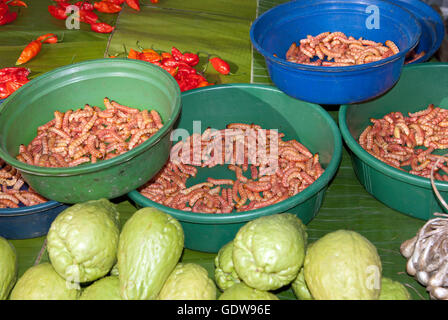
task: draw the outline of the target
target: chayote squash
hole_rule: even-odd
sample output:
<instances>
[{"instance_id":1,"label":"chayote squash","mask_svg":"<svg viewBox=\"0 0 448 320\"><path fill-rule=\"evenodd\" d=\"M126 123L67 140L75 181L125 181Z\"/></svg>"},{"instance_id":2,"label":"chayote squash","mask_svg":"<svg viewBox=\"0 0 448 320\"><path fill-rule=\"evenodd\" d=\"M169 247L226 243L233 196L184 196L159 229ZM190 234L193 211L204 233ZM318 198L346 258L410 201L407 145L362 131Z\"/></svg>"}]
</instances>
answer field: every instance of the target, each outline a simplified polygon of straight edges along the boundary
<instances>
[{"instance_id":1,"label":"chayote squash","mask_svg":"<svg viewBox=\"0 0 448 320\"><path fill-rule=\"evenodd\" d=\"M106 199L93 200L73 205L59 214L50 227L47 237L47 248L51 262L56 271L65 279L74 282L82 283L96 280L108 274L111 269L116 262L116 258L119 238L119 213L113 203Z\"/></svg>"},{"instance_id":2,"label":"chayote squash","mask_svg":"<svg viewBox=\"0 0 448 320\"><path fill-rule=\"evenodd\" d=\"M183 230L179 222L171 216L161 211L151 207L146 207L135 212L125 224L120 235L118 254L118 265L120 284L120 293L122 298L128 300L152 300L156 299L165 282L179 261L184 245L184 235Z\"/></svg>"},{"instance_id":3,"label":"chayote squash","mask_svg":"<svg viewBox=\"0 0 448 320\"><path fill-rule=\"evenodd\" d=\"M291 283L291 287L297 299L302 300L313 300L313 298L307 286L305 281L303 267L302 267L296 279Z\"/></svg>"},{"instance_id":4,"label":"chayote squash","mask_svg":"<svg viewBox=\"0 0 448 320\"><path fill-rule=\"evenodd\" d=\"M381 282L381 291L380 293L379 300L412 300L412 298L409 292L405 286L402 283L398 282L386 277L382 277Z\"/></svg>"},{"instance_id":5,"label":"chayote squash","mask_svg":"<svg viewBox=\"0 0 448 320\"><path fill-rule=\"evenodd\" d=\"M251 287L261 290L274 290L286 285L294 280L303 264L307 240L306 228L301 221L296 215L289 213L282 213L258 218L247 223L238 231L233 241L233 263L236 271L240 279Z\"/></svg>"},{"instance_id":6,"label":"chayote squash","mask_svg":"<svg viewBox=\"0 0 448 320\"><path fill-rule=\"evenodd\" d=\"M11 292L10 299L13 300L77 300L80 292L79 286L69 282L62 278L54 269L50 263L42 263L29 268L19 279Z\"/></svg>"},{"instance_id":7,"label":"chayote squash","mask_svg":"<svg viewBox=\"0 0 448 320\"><path fill-rule=\"evenodd\" d=\"M217 300L279 300L279 298L274 294L270 292L256 289L250 287L244 283L240 282L233 285L225 290L220 296Z\"/></svg>"},{"instance_id":8,"label":"chayote squash","mask_svg":"<svg viewBox=\"0 0 448 320\"><path fill-rule=\"evenodd\" d=\"M79 299L80 300L121 300L119 288L119 278L116 276L107 276L96 281L92 284L83 290Z\"/></svg>"},{"instance_id":9,"label":"chayote squash","mask_svg":"<svg viewBox=\"0 0 448 320\"><path fill-rule=\"evenodd\" d=\"M233 241L231 241L223 246L219 251L215 258L215 281L219 288L223 291L236 283L241 282L234 268L233 261Z\"/></svg>"},{"instance_id":10,"label":"chayote squash","mask_svg":"<svg viewBox=\"0 0 448 320\"><path fill-rule=\"evenodd\" d=\"M9 241L2 237L0 237L0 300L3 300L7 299L9 294L17 279L18 264L16 252L14 247Z\"/></svg>"},{"instance_id":11,"label":"chayote squash","mask_svg":"<svg viewBox=\"0 0 448 320\"><path fill-rule=\"evenodd\" d=\"M315 300L377 300L380 294L382 266L381 261L376 248L370 241L357 232L349 230L339 230L329 233L320 238L308 248L304 264L304 275L307 286L311 294Z\"/></svg>"},{"instance_id":12,"label":"chayote squash","mask_svg":"<svg viewBox=\"0 0 448 320\"><path fill-rule=\"evenodd\" d=\"M203 267L195 263L178 263L177 265L166 281L159 294L158 300L216 300L216 286L212 279L209 278L207 270Z\"/></svg>"}]
</instances>

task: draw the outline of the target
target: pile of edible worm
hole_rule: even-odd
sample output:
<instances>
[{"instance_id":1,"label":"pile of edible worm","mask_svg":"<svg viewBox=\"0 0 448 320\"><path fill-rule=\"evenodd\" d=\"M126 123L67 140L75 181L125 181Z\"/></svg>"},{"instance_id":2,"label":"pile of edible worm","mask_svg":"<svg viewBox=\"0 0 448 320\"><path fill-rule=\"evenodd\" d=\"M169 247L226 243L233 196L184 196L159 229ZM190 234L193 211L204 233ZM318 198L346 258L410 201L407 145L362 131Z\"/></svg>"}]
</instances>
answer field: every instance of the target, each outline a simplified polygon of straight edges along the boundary
<instances>
[{"instance_id":1,"label":"pile of edible worm","mask_svg":"<svg viewBox=\"0 0 448 320\"><path fill-rule=\"evenodd\" d=\"M283 141L284 134L263 129L259 126L240 123L233 123L226 126L226 129L212 131L208 129L201 134L193 134L184 141L180 141L172 148L169 162L165 166L153 179L139 189L140 193L151 200L166 206L180 210L204 213L230 213L235 211L239 212L257 209L278 203L301 192L319 178L324 171L319 161L319 155L311 153L306 147L296 140ZM196 176L199 168L211 168L220 165L227 165L228 169L234 172L236 179L218 179L210 177L206 181L187 188L187 180Z\"/></svg>"},{"instance_id":2,"label":"pile of edible worm","mask_svg":"<svg viewBox=\"0 0 448 320\"><path fill-rule=\"evenodd\" d=\"M99 160L107 160L131 150L151 137L163 126L161 118L158 112L154 110L149 111L145 109L141 111L110 100L106 97L104 101L105 109L103 110L96 106L85 105L84 108L64 112L54 111L54 119L37 128L37 136L26 146L22 144L19 149L18 160L32 165L46 167L71 167L86 163L95 163Z\"/></svg>"},{"instance_id":3,"label":"pile of edible worm","mask_svg":"<svg viewBox=\"0 0 448 320\"><path fill-rule=\"evenodd\" d=\"M393 41L387 40L385 44L361 38L357 39L351 36L347 37L343 32L323 32L316 36L308 35L306 39L301 39L297 45L294 41L286 53L286 60L290 62L298 63L307 65L337 67L347 66L363 64L381 60L393 55L399 53L399 49Z\"/></svg>"},{"instance_id":4,"label":"pile of edible worm","mask_svg":"<svg viewBox=\"0 0 448 320\"><path fill-rule=\"evenodd\" d=\"M448 158L443 156L432 154L435 150L448 148L448 110L430 104L426 109L412 113L408 113L406 117L400 112L392 112L386 115L381 119L370 119L372 125L367 126L359 137L359 143L365 150L378 159L398 169L407 171L411 174L427 178L430 178L431 169L435 164L438 159L440 159L434 170L434 179L448 181L448 168L446 164Z\"/></svg>"}]
</instances>

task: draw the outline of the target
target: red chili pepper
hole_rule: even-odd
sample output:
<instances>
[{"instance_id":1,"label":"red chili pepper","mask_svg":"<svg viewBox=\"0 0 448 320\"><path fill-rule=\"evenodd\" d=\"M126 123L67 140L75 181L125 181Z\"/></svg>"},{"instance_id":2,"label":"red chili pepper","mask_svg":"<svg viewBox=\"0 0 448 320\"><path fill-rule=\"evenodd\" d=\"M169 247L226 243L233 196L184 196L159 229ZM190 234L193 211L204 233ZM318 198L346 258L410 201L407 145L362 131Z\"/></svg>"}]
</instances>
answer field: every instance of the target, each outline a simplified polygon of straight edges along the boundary
<instances>
[{"instance_id":1,"label":"red chili pepper","mask_svg":"<svg viewBox=\"0 0 448 320\"><path fill-rule=\"evenodd\" d=\"M23 81L27 80L27 78L30 72L30 70L26 68L22 67L10 67L6 68L0 69L0 83L11 81Z\"/></svg>"},{"instance_id":2,"label":"red chili pepper","mask_svg":"<svg viewBox=\"0 0 448 320\"><path fill-rule=\"evenodd\" d=\"M137 51L131 48L128 54L128 58L131 59L139 59L140 52Z\"/></svg>"},{"instance_id":3,"label":"red chili pepper","mask_svg":"<svg viewBox=\"0 0 448 320\"><path fill-rule=\"evenodd\" d=\"M125 1L126 0L102 0L105 1L114 3L118 5L122 5Z\"/></svg>"},{"instance_id":4,"label":"red chili pepper","mask_svg":"<svg viewBox=\"0 0 448 320\"><path fill-rule=\"evenodd\" d=\"M173 67L161 66L162 68L168 72L174 77L177 75L178 69L178 68Z\"/></svg>"},{"instance_id":5,"label":"red chili pepper","mask_svg":"<svg viewBox=\"0 0 448 320\"><path fill-rule=\"evenodd\" d=\"M94 10L94 6L93 4L86 1L79 1L74 4L80 8L80 10L90 11L92 11Z\"/></svg>"},{"instance_id":6,"label":"red chili pepper","mask_svg":"<svg viewBox=\"0 0 448 320\"><path fill-rule=\"evenodd\" d=\"M188 64L188 65L193 66L197 65L199 62L199 56L193 53L190 53L188 52L183 54L183 58L182 60Z\"/></svg>"},{"instance_id":7,"label":"red chili pepper","mask_svg":"<svg viewBox=\"0 0 448 320\"><path fill-rule=\"evenodd\" d=\"M140 53L139 58L139 59L145 61L153 63L161 60L161 56L155 51L151 49L145 49Z\"/></svg>"},{"instance_id":8,"label":"red chili pepper","mask_svg":"<svg viewBox=\"0 0 448 320\"><path fill-rule=\"evenodd\" d=\"M68 9L66 8L70 6L73 4L66 2L58 2L58 3L57 7L61 8L65 10Z\"/></svg>"},{"instance_id":9,"label":"red chili pepper","mask_svg":"<svg viewBox=\"0 0 448 320\"><path fill-rule=\"evenodd\" d=\"M15 81L8 81L10 82L6 82L6 87L8 92L12 93L14 92L21 87L24 83L19 82Z\"/></svg>"},{"instance_id":10,"label":"red chili pepper","mask_svg":"<svg viewBox=\"0 0 448 320\"><path fill-rule=\"evenodd\" d=\"M33 40L27 45L20 55L17 61L16 60L16 65L19 65L23 64L27 62L36 56L40 51L42 46L42 42L38 40Z\"/></svg>"},{"instance_id":11,"label":"red chili pepper","mask_svg":"<svg viewBox=\"0 0 448 320\"><path fill-rule=\"evenodd\" d=\"M226 75L230 73L230 68L229 64L225 61L218 57L213 57L215 58L210 59L210 61L214 69L220 73Z\"/></svg>"},{"instance_id":12,"label":"red chili pepper","mask_svg":"<svg viewBox=\"0 0 448 320\"><path fill-rule=\"evenodd\" d=\"M59 7L53 5L49 5L48 8L48 10L52 16L56 18L61 20L65 20L67 17L65 8Z\"/></svg>"},{"instance_id":13,"label":"red chili pepper","mask_svg":"<svg viewBox=\"0 0 448 320\"><path fill-rule=\"evenodd\" d=\"M172 58L172 55L170 53L166 52L162 52L161 55L162 59L171 58Z\"/></svg>"},{"instance_id":14,"label":"red chili pepper","mask_svg":"<svg viewBox=\"0 0 448 320\"><path fill-rule=\"evenodd\" d=\"M0 83L0 99L4 99L8 97L10 94L6 86L6 83Z\"/></svg>"},{"instance_id":15,"label":"red chili pepper","mask_svg":"<svg viewBox=\"0 0 448 320\"><path fill-rule=\"evenodd\" d=\"M9 12L9 11L0 16L0 26L8 24L16 20L17 16L17 12Z\"/></svg>"},{"instance_id":16,"label":"red chili pepper","mask_svg":"<svg viewBox=\"0 0 448 320\"><path fill-rule=\"evenodd\" d=\"M100 12L105 13L117 13L121 11L122 9L122 7L121 6L111 2L105 1L101 1L99 2L95 2L94 4L94 8Z\"/></svg>"},{"instance_id":17,"label":"red chili pepper","mask_svg":"<svg viewBox=\"0 0 448 320\"><path fill-rule=\"evenodd\" d=\"M8 3L7 4L11 6L15 6L28 7L26 3L24 1L18 0L14 0L7 2L8 1L4 1Z\"/></svg>"},{"instance_id":18,"label":"red chili pepper","mask_svg":"<svg viewBox=\"0 0 448 320\"><path fill-rule=\"evenodd\" d=\"M207 81L201 81L197 86L197 88L208 86L213 84L211 83L210 83Z\"/></svg>"},{"instance_id":19,"label":"red chili pepper","mask_svg":"<svg viewBox=\"0 0 448 320\"><path fill-rule=\"evenodd\" d=\"M56 35L52 33L50 33L42 35L35 40L37 40L43 42L41 43L46 43L53 44L58 42L58 39Z\"/></svg>"},{"instance_id":20,"label":"red chili pepper","mask_svg":"<svg viewBox=\"0 0 448 320\"><path fill-rule=\"evenodd\" d=\"M9 8L5 3L1 2L0 3L0 17L1 17L7 13L9 12Z\"/></svg>"},{"instance_id":21,"label":"red chili pepper","mask_svg":"<svg viewBox=\"0 0 448 320\"><path fill-rule=\"evenodd\" d=\"M81 9L79 12L79 15L80 21L89 24L96 23L98 20L99 19L97 14L94 12L89 10L85 10Z\"/></svg>"},{"instance_id":22,"label":"red chili pepper","mask_svg":"<svg viewBox=\"0 0 448 320\"><path fill-rule=\"evenodd\" d=\"M175 60L181 61L183 60L183 56L182 52L175 47L172 47L171 52L171 54Z\"/></svg>"},{"instance_id":23,"label":"red chili pepper","mask_svg":"<svg viewBox=\"0 0 448 320\"><path fill-rule=\"evenodd\" d=\"M151 0L151 3L158 3L160 1L156 0Z\"/></svg>"},{"instance_id":24,"label":"red chili pepper","mask_svg":"<svg viewBox=\"0 0 448 320\"><path fill-rule=\"evenodd\" d=\"M109 25L109 24L101 22L91 23L91 30L98 33L111 33L114 29L114 27Z\"/></svg>"},{"instance_id":25,"label":"red chili pepper","mask_svg":"<svg viewBox=\"0 0 448 320\"><path fill-rule=\"evenodd\" d=\"M179 65L179 72L185 72L190 75L195 75L197 71L193 68L187 65Z\"/></svg>"},{"instance_id":26,"label":"red chili pepper","mask_svg":"<svg viewBox=\"0 0 448 320\"><path fill-rule=\"evenodd\" d=\"M127 5L133 9L137 11L140 11L140 7L139 0L126 0Z\"/></svg>"},{"instance_id":27,"label":"red chili pepper","mask_svg":"<svg viewBox=\"0 0 448 320\"><path fill-rule=\"evenodd\" d=\"M179 66L179 61L178 61L173 58L164 58L166 59L162 59L162 65L169 67L175 67Z\"/></svg>"}]
</instances>

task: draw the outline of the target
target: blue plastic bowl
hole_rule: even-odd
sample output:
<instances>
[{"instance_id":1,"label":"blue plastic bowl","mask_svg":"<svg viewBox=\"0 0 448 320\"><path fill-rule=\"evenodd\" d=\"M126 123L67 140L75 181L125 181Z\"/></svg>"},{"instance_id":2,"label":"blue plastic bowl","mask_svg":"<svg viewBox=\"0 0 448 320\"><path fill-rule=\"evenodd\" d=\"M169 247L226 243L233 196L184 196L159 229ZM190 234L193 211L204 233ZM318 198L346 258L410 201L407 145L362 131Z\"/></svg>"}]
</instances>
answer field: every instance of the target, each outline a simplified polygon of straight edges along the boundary
<instances>
[{"instance_id":1,"label":"blue plastic bowl","mask_svg":"<svg viewBox=\"0 0 448 320\"><path fill-rule=\"evenodd\" d=\"M32 206L15 208L0 209L0 236L1 236L7 239L28 239L42 236L47 234L51 224L60 212L67 208L67 205L54 201L49 201L44 203ZM6 99L0 99L0 106L2 102Z\"/></svg>"},{"instance_id":2,"label":"blue plastic bowl","mask_svg":"<svg viewBox=\"0 0 448 320\"><path fill-rule=\"evenodd\" d=\"M415 17L406 9L390 2L382 0L323 0L319 1L309 0L299 0L290 2L277 6L261 15L251 26L250 35L253 46L264 56L270 77L276 86L290 96L303 100L320 104L344 104L359 102L373 98L382 94L392 87L397 81L401 73L406 54L416 46L421 34L421 26ZM344 67L332 67L310 66L286 61L285 54L291 44L309 35L315 35L328 31L341 31L356 38L361 37L383 43L387 40L393 40L400 49L399 53L383 60L366 64ZM380 27L368 29L366 21L373 14L367 8L378 8Z\"/></svg>"},{"instance_id":3,"label":"blue plastic bowl","mask_svg":"<svg viewBox=\"0 0 448 320\"><path fill-rule=\"evenodd\" d=\"M395 3L410 11L417 19L420 23L422 30L421 36L418 44L415 48L414 51L418 54L424 51L426 53L420 58L408 64L420 63L429 60L440 47L444 37L445 31L443 20L439 13L430 6L422 1L418 0L396 0Z\"/></svg>"},{"instance_id":4,"label":"blue plastic bowl","mask_svg":"<svg viewBox=\"0 0 448 320\"><path fill-rule=\"evenodd\" d=\"M69 207L68 206L55 201L49 201L41 204L27 207L0 209L0 236L1 236L7 239L26 239L39 237L47 234L51 224L60 212Z\"/></svg>"}]
</instances>

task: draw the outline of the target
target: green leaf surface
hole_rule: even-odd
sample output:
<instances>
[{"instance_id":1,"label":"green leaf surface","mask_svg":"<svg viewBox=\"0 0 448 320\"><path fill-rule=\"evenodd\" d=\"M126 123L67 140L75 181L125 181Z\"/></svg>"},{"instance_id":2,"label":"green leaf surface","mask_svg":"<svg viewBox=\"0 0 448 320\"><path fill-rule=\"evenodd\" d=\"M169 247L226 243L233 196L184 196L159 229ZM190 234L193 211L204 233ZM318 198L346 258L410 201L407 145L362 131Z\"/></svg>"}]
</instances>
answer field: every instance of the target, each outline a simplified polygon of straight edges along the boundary
<instances>
[{"instance_id":1,"label":"green leaf surface","mask_svg":"<svg viewBox=\"0 0 448 320\"><path fill-rule=\"evenodd\" d=\"M178 9L149 6L144 6L139 13L129 8L124 8L120 14L117 23L117 29L113 36L107 51L108 56L126 52L130 49L139 50L139 46L143 48L151 48L170 53L173 46L183 52L200 53L201 61L196 67L199 72L207 67L205 74L209 82L222 83L249 82L251 69L251 44L249 36L251 20L212 13ZM218 56L229 63L233 75L221 75L214 70L211 65L206 66L208 54Z\"/></svg>"}]
</instances>

